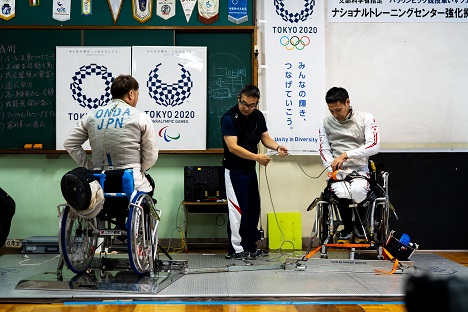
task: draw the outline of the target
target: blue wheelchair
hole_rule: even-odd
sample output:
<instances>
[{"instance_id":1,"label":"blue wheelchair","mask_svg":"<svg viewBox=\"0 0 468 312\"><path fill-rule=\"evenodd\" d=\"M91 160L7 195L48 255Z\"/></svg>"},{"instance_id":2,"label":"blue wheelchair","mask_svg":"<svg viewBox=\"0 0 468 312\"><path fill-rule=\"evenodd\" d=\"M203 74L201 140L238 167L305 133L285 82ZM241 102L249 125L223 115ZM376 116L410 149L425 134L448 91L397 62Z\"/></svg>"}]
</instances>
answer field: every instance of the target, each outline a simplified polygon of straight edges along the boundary
<instances>
[{"instance_id":1,"label":"blue wheelchair","mask_svg":"<svg viewBox=\"0 0 468 312\"><path fill-rule=\"evenodd\" d=\"M67 199L67 204L62 204L57 207L59 214L59 241L60 259L58 269L60 273L64 263L73 273L80 274L86 271L90 266L97 250L100 248L101 265L103 270L106 266L107 253L114 249L116 239L121 242L118 248L128 249L129 266L138 275L149 274L153 276L157 268L158 232L158 226L160 221L161 211L155 207L156 202L150 194L133 190L133 169L95 171L91 173L102 189L103 199L91 213L74 208ZM75 192L78 187L73 185L68 189Z\"/></svg>"}]
</instances>

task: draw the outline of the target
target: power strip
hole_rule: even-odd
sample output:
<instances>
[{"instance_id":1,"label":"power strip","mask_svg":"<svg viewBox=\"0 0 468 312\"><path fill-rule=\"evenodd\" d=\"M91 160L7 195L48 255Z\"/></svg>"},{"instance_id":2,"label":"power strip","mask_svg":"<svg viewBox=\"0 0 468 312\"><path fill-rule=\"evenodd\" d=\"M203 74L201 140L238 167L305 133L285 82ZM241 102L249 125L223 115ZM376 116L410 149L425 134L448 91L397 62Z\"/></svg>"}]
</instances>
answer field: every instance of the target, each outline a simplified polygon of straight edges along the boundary
<instances>
[{"instance_id":1,"label":"power strip","mask_svg":"<svg viewBox=\"0 0 468 312\"><path fill-rule=\"evenodd\" d=\"M5 243L5 247L12 248L21 248L22 246L22 240L18 239L7 239Z\"/></svg>"}]
</instances>

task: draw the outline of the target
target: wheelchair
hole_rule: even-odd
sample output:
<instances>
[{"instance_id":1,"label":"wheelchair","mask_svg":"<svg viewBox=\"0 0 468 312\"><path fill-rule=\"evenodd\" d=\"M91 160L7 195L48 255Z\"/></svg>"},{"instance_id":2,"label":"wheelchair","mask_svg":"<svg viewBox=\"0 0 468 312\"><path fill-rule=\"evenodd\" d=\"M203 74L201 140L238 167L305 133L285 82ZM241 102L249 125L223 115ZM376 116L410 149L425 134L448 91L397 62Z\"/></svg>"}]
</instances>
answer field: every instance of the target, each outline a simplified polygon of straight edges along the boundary
<instances>
[{"instance_id":1,"label":"wheelchair","mask_svg":"<svg viewBox=\"0 0 468 312\"><path fill-rule=\"evenodd\" d=\"M330 177L323 192L311 203L307 209L309 212L315 208L315 219L307 251L307 254L311 252L313 242L317 239L321 250L320 258L328 258L327 251L327 247L347 248L348 246L353 251L357 248L377 248L377 259L384 259L383 248L390 236L391 232L389 224L391 213L398 219L396 212L389 199L388 187L389 173L382 170L376 170L374 163L370 160L370 177L358 176L368 180L370 187L367 197L361 204L364 213L358 214L357 204L351 204L350 207L353 211L354 223L358 225L365 236L359 243L343 244L337 238L338 228L342 223L338 207L339 199L329 187L333 181Z\"/></svg>"},{"instance_id":2,"label":"wheelchair","mask_svg":"<svg viewBox=\"0 0 468 312\"><path fill-rule=\"evenodd\" d=\"M90 216L84 216L68 204L62 204L57 207L59 214L59 242L60 258L57 275L61 275L61 270L64 264L74 273L80 274L86 271L90 266L97 249L100 248L101 270L105 269L110 262L106 261L108 252L112 251L116 238L124 242L123 248L128 250L129 266L138 275L149 274L153 276L157 265L158 233L161 211L155 207L156 201L147 193L133 190L133 169L124 169L122 170L94 171L93 175L98 181L103 191L104 203L100 211Z\"/></svg>"}]
</instances>

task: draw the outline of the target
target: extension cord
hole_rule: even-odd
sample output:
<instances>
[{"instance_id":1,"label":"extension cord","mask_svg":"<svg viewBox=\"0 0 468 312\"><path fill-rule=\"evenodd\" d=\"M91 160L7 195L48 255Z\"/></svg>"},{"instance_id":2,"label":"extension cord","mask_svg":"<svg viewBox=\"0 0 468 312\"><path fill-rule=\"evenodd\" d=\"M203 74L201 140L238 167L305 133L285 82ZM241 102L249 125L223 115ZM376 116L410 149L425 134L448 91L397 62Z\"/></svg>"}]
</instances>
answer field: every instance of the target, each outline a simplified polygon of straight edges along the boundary
<instances>
[{"instance_id":1,"label":"extension cord","mask_svg":"<svg viewBox=\"0 0 468 312\"><path fill-rule=\"evenodd\" d=\"M22 240L16 239L7 239L5 243L5 247L12 248L21 248L22 246Z\"/></svg>"}]
</instances>

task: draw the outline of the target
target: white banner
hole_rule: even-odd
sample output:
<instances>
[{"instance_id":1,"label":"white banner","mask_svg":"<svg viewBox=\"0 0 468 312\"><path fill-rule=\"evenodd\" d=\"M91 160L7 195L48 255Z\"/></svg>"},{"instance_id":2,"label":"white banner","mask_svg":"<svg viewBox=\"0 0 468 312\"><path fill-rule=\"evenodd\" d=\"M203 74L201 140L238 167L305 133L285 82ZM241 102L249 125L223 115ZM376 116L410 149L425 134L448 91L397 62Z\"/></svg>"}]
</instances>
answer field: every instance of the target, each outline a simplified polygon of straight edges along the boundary
<instances>
[{"instance_id":1,"label":"white banner","mask_svg":"<svg viewBox=\"0 0 468 312\"><path fill-rule=\"evenodd\" d=\"M110 87L114 78L121 74L131 74L131 47L56 47L56 150L63 150L63 143L69 132L83 116L84 116L92 109L105 105L111 101ZM89 142L85 142L84 148L90 150Z\"/></svg>"},{"instance_id":2,"label":"white banner","mask_svg":"<svg viewBox=\"0 0 468 312\"><path fill-rule=\"evenodd\" d=\"M303 1L287 0L277 0L275 1L265 1L265 19L264 23L265 41L265 83L266 89L262 96L266 101L267 112L266 110L267 122L270 136L276 141L287 146L291 154L301 155L310 154L318 154L319 144L318 135L319 123L325 115L326 105L325 101L324 74L325 63L324 52L324 1L307 0Z\"/></svg>"},{"instance_id":3,"label":"white banner","mask_svg":"<svg viewBox=\"0 0 468 312\"><path fill-rule=\"evenodd\" d=\"M405 1L401 0L355 1L329 0L328 5L328 22L350 22L354 23L369 22L384 22L405 23L412 22L421 23L425 22L452 23L464 23L468 22L468 1Z\"/></svg>"},{"instance_id":4,"label":"white banner","mask_svg":"<svg viewBox=\"0 0 468 312\"><path fill-rule=\"evenodd\" d=\"M206 150L207 83L207 47L170 47L166 46L152 47L132 47L132 74L140 82L140 91L138 108L150 115L154 123L158 147L162 150Z\"/></svg>"}]
</instances>

